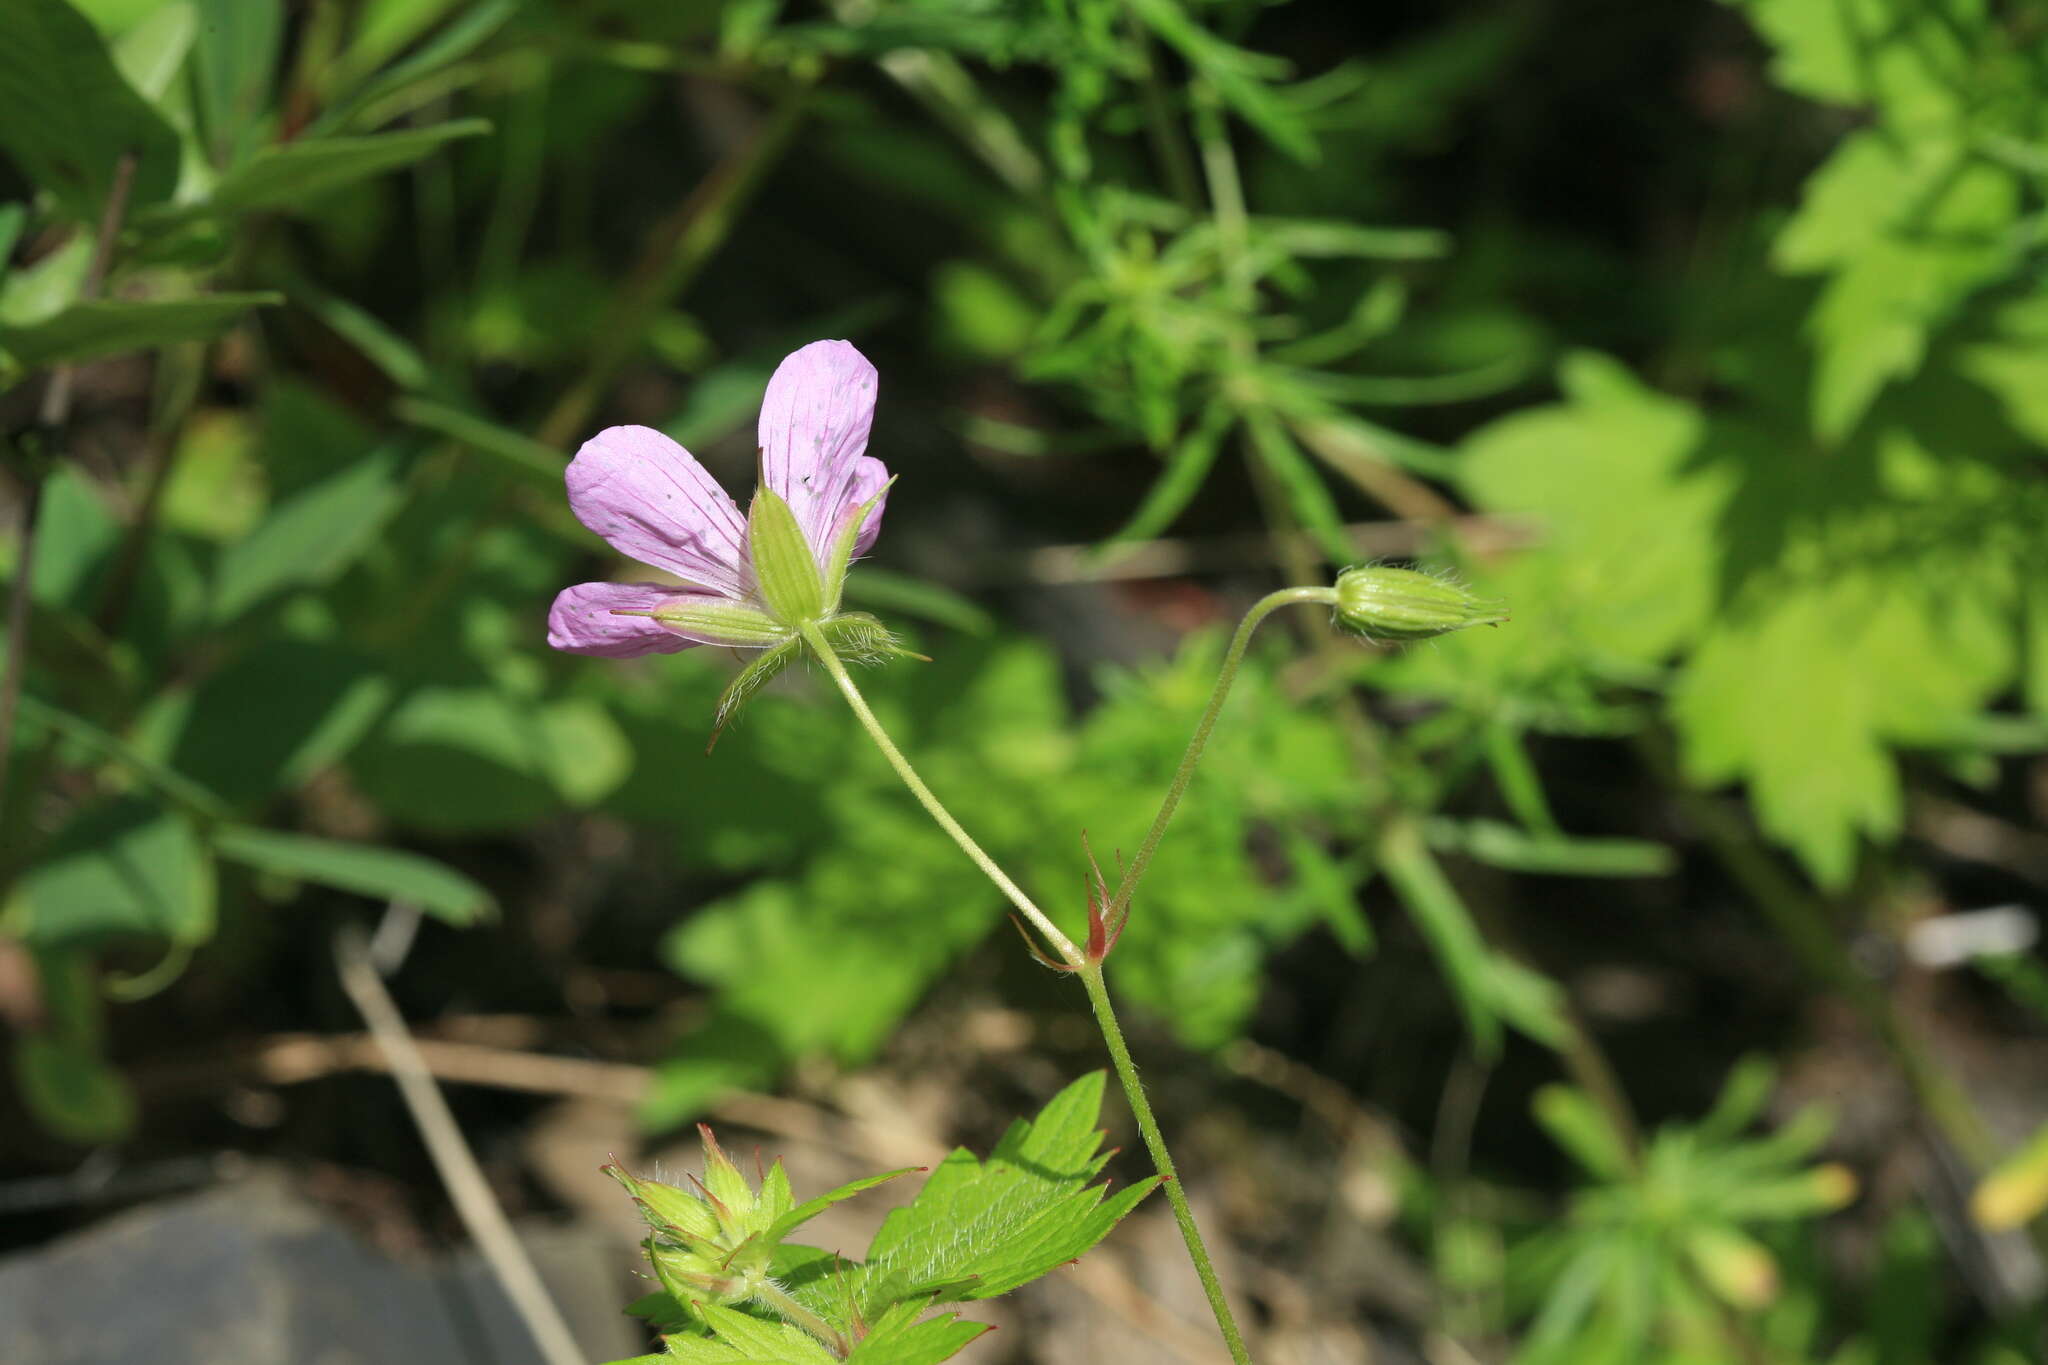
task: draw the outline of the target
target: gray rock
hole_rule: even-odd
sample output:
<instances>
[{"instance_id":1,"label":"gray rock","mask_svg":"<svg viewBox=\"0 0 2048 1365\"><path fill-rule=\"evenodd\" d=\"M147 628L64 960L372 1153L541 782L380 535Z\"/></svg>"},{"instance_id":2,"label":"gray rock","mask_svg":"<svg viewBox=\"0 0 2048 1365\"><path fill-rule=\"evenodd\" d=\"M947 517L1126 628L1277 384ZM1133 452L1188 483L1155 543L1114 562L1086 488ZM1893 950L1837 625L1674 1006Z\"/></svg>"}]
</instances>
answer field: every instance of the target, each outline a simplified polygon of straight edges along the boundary
<instances>
[{"instance_id":1,"label":"gray rock","mask_svg":"<svg viewBox=\"0 0 2048 1365\"><path fill-rule=\"evenodd\" d=\"M12 1365L319 1365L541 1365L540 1356L485 1266L473 1253L423 1265L397 1262L368 1249L334 1215L296 1193L282 1173L264 1172L195 1196L147 1205L48 1247L0 1261L0 1360ZM593 1229L543 1226L520 1233L591 1361L610 1360L645 1349L637 1326L619 1311L634 1291L615 1242Z\"/></svg>"}]
</instances>

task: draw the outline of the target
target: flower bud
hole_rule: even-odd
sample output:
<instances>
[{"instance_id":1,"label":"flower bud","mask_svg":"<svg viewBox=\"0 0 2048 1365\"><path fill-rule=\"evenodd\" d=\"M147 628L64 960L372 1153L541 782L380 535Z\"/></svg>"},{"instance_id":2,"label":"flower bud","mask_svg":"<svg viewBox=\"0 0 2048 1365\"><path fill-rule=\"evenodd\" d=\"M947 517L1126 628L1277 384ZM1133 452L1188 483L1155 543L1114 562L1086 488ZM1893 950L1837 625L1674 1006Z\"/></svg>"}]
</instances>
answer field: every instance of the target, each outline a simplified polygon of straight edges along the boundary
<instances>
[{"instance_id":1,"label":"flower bud","mask_svg":"<svg viewBox=\"0 0 2048 1365\"><path fill-rule=\"evenodd\" d=\"M1335 582L1337 620L1372 639L1391 641L1421 640L1479 624L1498 624L1508 618L1503 603L1478 597L1456 583L1419 571L1380 565L1367 565L1344 570Z\"/></svg>"}]
</instances>

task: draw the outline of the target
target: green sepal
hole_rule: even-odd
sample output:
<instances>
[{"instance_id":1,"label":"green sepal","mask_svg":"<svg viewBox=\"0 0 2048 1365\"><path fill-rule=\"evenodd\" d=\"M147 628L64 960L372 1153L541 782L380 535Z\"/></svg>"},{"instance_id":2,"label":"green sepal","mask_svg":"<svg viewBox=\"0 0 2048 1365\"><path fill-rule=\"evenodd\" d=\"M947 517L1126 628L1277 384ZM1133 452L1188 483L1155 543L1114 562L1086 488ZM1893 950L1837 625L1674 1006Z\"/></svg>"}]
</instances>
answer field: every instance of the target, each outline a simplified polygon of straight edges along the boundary
<instances>
[{"instance_id":1,"label":"green sepal","mask_svg":"<svg viewBox=\"0 0 2048 1365\"><path fill-rule=\"evenodd\" d=\"M695 1194L672 1185L636 1178L617 1164L609 1164L601 1169L620 1183L638 1206L645 1221L657 1231L700 1241L709 1241L716 1231L716 1221L710 1209Z\"/></svg>"},{"instance_id":2,"label":"green sepal","mask_svg":"<svg viewBox=\"0 0 2048 1365\"><path fill-rule=\"evenodd\" d=\"M713 730L705 752L710 753L725 728L743 705L759 690L797 659L802 653L802 640L792 637L780 644L765 650L738 673L726 687L717 704Z\"/></svg>"},{"instance_id":3,"label":"green sepal","mask_svg":"<svg viewBox=\"0 0 2048 1365\"><path fill-rule=\"evenodd\" d=\"M1337 620L1372 639L1394 642L1422 640L1480 624L1495 625L1509 619L1503 604L1479 597L1454 582L1422 572L1383 565L1368 565L1345 570L1335 581Z\"/></svg>"},{"instance_id":4,"label":"green sepal","mask_svg":"<svg viewBox=\"0 0 2048 1365\"><path fill-rule=\"evenodd\" d=\"M825 591L811 547L787 502L766 486L759 488L750 507L747 533L749 553L760 593L775 618L789 626L817 620L825 611Z\"/></svg>"},{"instance_id":5,"label":"green sepal","mask_svg":"<svg viewBox=\"0 0 2048 1365\"><path fill-rule=\"evenodd\" d=\"M859 532L873 509L880 503L896 480L892 476L877 493L858 507L842 524L829 549L823 576L823 585L826 613L836 612L840 604L843 587Z\"/></svg>"},{"instance_id":6,"label":"green sepal","mask_svg":"<svg viewBox=\"0 0 2048 1365\"><path fill-rule=\"evenodd\" d=\"M684 607L661 607L647 614L685 637L709 644L742 647L761 647L779 643L791 637L790 629L765 613L739 603Z\"/></svg>"},{"instance_id":7,"label":"green sepal","mask_svg":"<svg viewBox=\"0 0 2048 1365\"><path fill-rule=\"evenodd\" d=\"M851 612L837 615L819 623L819 628L835 652L845 661L866 666L878 665L895 656L925 658L902 647L884 624L870 613Z\"/></svg>"}]
</instances>

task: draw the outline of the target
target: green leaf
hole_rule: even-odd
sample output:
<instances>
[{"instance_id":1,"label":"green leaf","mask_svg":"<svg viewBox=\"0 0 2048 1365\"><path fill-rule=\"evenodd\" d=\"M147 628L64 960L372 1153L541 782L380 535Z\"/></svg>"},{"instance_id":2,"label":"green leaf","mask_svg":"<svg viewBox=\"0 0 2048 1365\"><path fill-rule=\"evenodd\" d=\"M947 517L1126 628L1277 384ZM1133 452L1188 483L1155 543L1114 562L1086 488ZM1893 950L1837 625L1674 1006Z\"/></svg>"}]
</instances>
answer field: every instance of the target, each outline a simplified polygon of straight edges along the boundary
<instances>
[{"instance_id":1,"label":"green leaf","mask_svg":"<svg viewBox=\"0 0 2048 1365\"><path fill-rule=\"evenodd\" d=\"M792 625L817 619L824 611L825 589L813 551L787 502L764 485L757 490L750 508L747 529L748 551L762 598L779 621Z\"/></svg>"},{"instance_id":2,"label":"green leaf","mask_svg":"<svg viewBox=\"0 0 2048 1365\"><path fill-rule=\"evenodd\" d=\"M191 210L313 212L317 198L330 190L415 163L451 142L485 134L491 130L486 120L467 119L415 130L380 134L315 138L266 147L220 179L207 201Z\"/></svg>"},{"instance_id":3,"label":"green leaf","mask_svg":"<svg viewBox=\"0 0 2048 1365\"><path fill-rule=\"evenodd\" d=\"M1566 403L1526 409L1484 427L1465 444L1464 484L1475 500L1490 512L1533 517L1543 529L1544 547L1529 558L1546 566L1551 581L1513 596L1517 629L1464 640L1462 652L1415 653L1417 665L1470 669L1474 655L1512 655L1531 661L1533 648L1562 633L1582 656L1610 654L1629 661L1657 662L1691 637L1712 614L1719 557L1713 529L1733 483L1723 472L1696 469L1694 458L1706 425L1692 406L1649 390L1617 361L1580 351L1565 358L1558 372ZM1528 621L1538 611L1556 613L1555 621Z\"/></svg>"},{"instance_id":4,"label":"green leaf","mask_svg":"<svg viewBox=\"0 0 2048 1365\"><path fill-rule=\"evenodd\" d=\"M33 945L58 946L86 943L117 935L144 935L189 945L205 941L214 932L215 884L211 859L185 818L139 798L122 797L86 809L62 830L18 882L4 917L16 935Z\"/></svg>"},{"instance_id":5,"label":"green leaf","mask_svg":"<svg viewBox=\"0 0 2048 1365\"><path fill-rule=\"evenodd\" d=\"M1312 164L1319 159L1314 136L1307 123L1268 82L1268 77L1286 69L1276 59L1237 47L1218 37L1174 0L1131 0L1130 10L1168 46L1174 48L1230 108L1277 146L1299 161Z\"/></svg>"},{"instance_id":6,"label":"green leaf","mask_svg":"<svg viewBox=\"0 0 2048 1365\"><path fill-rule=\"evenodd\" d=\"M714 1335L712 1339L687 1336L668 1337L669 1358L683 1365L735 1365L739 1362L774 1362L778 1365L837 1365L838 1359L811 1335L787 1323L764 1321L737 1310L706 1302L695 1305Z\"/></svg>"},{"instance_id":7,"label":"green leaf","mask_svg":"<svg viewBox=\"0 0 2048 1365\"><path fill-rule=\"evenodd\" d=\"M393 683L358 655L330 645L281 639L261 642L203 681L192 694L167 700L157 721L166 733L170 767L235 803L251 803L300 786L321 770L341 760L367 733L392 698ZM278 686L280 678L292 679L291 686Z\"/></svg>"},{"instance_id":8,"label":"green leaf","mask_svg":"<svg viewBox=\"0 0 2048 1365\"><path fill-rule=\"evenodd\" d=\"M436 432L503 461L506 466L554 495L559 495L565 463L560 453L520 433L449 405L420 397L403 397L394 404L393 413L398 419ZM396 365L381 365L394 378L416 375L422 383L426 379L423 361L416 366L409 360Z\"/></svg>"},{"instance_id":9,"label":"green leaf","mask_svg":"<svg viewBox=\"0 0 2048 1365\"><path fill-rule=\"evenodd\" d=\"M1770 72L1780 85L1818 100L1846 106L1879 105L1890 121L1912 124L1946 123L1953 119L1973 93L1957 81L1956 73L1970 72L1977 62L1958 36L1970 30L1945 13L1914 0L1730 0L1745 13L1777 51Z\"/></svg>"},{"instance_id":10,"label":"green leaf","mask_svg":"<svg viewBox=\"0 0 2048 1365\"><path fill-rule=\"evenodd\" d=\"M227 548L221 556L214 581L213 617L218 624L227 624L284 592L327 582L337 576L369 548L386 519L397 509L400 498L396 459L386 451L363 458L276 506L248 538Z\"/></svg>"},{"instance_id":11,"label":"green leaf","mask_svg":"<svg viewBox=\"0 0 2048 1365\"><path fill-rule=\"evenodd\" d=\"M218 855L267 872L355 893L379 900L405 902L460 928L495 918L496 906L491 894L477 882L436 860L402 850L234 825L217 828L212 839Z\"/></svg>"},{"instance_id":12,"label":"green leaf","mask_svg":"<svg viewBox=\"0 0 2048 1365\"><path fill-rule=\"evenodd\" d=\"M201 22L195 65L198 115L209 160L216 166L232 166L254 147L262 132L261 113L269 106L283 29L283 10L280 0L199 0Z\"/></svg>"},{"instance_id":13,"label":"green leaf","mask_svg":"<svg viewBox=\"0 0 2048 1365\"><path fill-rule=\"evenodd\" d=\"M1835 567L1827 576L1780 575L1731 606L1683 668L1670 702L1682 734L1684 765L1691 779L1705 785L1747 779L1761 826L1794 849L1822 887L1845 887L1855 866L1859 836L1888 842L1903 825L1903 792L1888 744L1940 736L1948 718L1977 711L2012 676L2014 643L1995 578L1951 563L1935 576L1910 557L1887 564ZM1828 539L1875 532L1869 517L1862 527L1838 525ZM1795 547L1811 555L1821 548L1809 538Z\"/></svg>"},{"instance_id":14,"label":"green leaf","mask_svg":"<svg viewBox=\"0 0 2048 1365\"><path fill-rule=\"evenodd\" d=\"M91 225L100 221L123 156L132 153L136 158L129 200L134 207L159 202L173 193L180 167L177 132L122 78L94 27L65 0L10 0L0 7L0 145L31 180L51 194L68 217Z\"/></svg>"},{"instance_id":15,"label":"green leaf","mask_svg":"<svg viewBox=\"0 0 2048 1365\"><path fill-rule=\"evenodd\" d=\"M1159 1180L1149 1177L1105 1200L1106 1185L1088 1185L1109 1158L1098 1152L1102 1134L1096 1129L1105 1077L1097 1071L1078 1079L1053 1098L1034 1120L1016 1122L984 1164L964 1149L956 1149L936 1170L914 1201L886 1217L855 1277L855 1295L872 1321L889 1305L927 1294L936 1302L994 1297L1047 1273L1093 1247Z\"/></svg>"},{"instance_id":16,"label":"green leaf","mask_svg":"<svg viewBox=\"0 0 2048 1365\"><path fill-rule=\"evenodd\" d=\"M1602 1110L1583 1091L1560 1084L1549 1084L1538 1089L1532 1104L1534 1115L1553 1139L1591 1173L1603 1179L1617 1181L1627 1179L1634 1167L1626 1139L1615 1131Z\"/></svg>"},{"instance_id":17,"label":"green leaf","mask_svg":"<svg viewBox=\"0 0 2048 1365\"><path fill-rule=\"evenodd\" d=\"M282 296L266 292L207 295L188 299L141 301L97 300L73 303L54 315L27 326L0 327L0 349L25 369L156 348L181 342L207 340L227 330L252 308L282 304Z\"/></svg>"},{"instance_id":18,"label":"green leaf","mask_svg":"<svg viewBox=\"0 0 2048 1365\"><path fill-rule=\"evenodd\" d=\"M804 1223L817 1216L833 1205L855 1195L923 1168L899 1169L876 1175L860 1178L796 1205L778 1217L762 1235L768 1242L779 1242Z\"/></svg>"},{"instance_id":19,"label":"green leaf","mask_svg":"<svg viewBox=\"0 0 2048 1365\"><path fill-rule=\"evenodd\" d=\"M46 728L88 751L122 765L166 797L185 806L192 813L207 819L227 818L230 810L214 792L162 763L133 744L77 716L24 693L18 699L20 718Z\"/></svg>"},{"instance_id":20,"label":"green leaf","mask_svg":"<svg viewBox=\"0 0 2048 1365\"><path fill-rule=\"evenodd\" d=\"M1664 845L1632 839L1582 839L1530 831L1503 822L1482 819L1458 820L1440 818L1427 821L1426 832L1432 846L1508 870L1543 875L1598 877L1656 877L1669 875L1677 865L1672 851Z\"/></svg>"},{"instance_id":21,"label":"green leaf","mask_svg":"<svg viewBox=\"0 0 2048 1365\"><path fill-rule=\"evenodd\" d=\"M1202 487L1233 421L1227 405L1215 404L1166 456L1166 464L1126 523L1109 537L1109 545L1152 538L1167 529L1182 513Z\"/></svg>"},{"instance_id":22,"label":"green leaf","mask_svg":"<svg viewBox=\"0 0 2048 1365\"><path fill-rule=\"evenodd\" d=\"M183 65L197 36L198 18L194 5L183 0L169 0L120 37L113 50L114 61L122 74L138 92L153 103L160 101ZM7 254L0 250L0 260Z\"/></svg>"},{"instance_id":23,"label":"green leaf","mask_svg":"<svg viewBox=\"0 0 2048 1365\"><path fill-rule=\"evenodd\" d=\"M921 1316L928 1307L922 1299L913 1299L894 1305L877 1320L847 1358L848 1365L935 1365L950 1358L993 1327L989 1324L960 1319L957 1314L947 1313L927 1318Z\"/></svg>"},{"instance_id":24,"label":"green leaf","mask_svg":"<svg viewBox=\"0 0 2048 1365\"><path fill-rule=\"evenodd\" d=\"M16 1083L24 1101L40 1122L67 1142L96 1145L121 1139L134 1128L137 1104L128 1082L104 1057L104 1007L90 958L79 952L42 950L34 953L44 1012L42 1027L16 1036L11 1053Z\"/></svg>"},{"instance_id":25,"label":"green leaf","mask_svg":"<svg viewBox=\"0 0 2048 1365\"><path fill-rule=\"evenodd\" d=\"M391 710L380 729L351 756L349 768L369 796L391 816L421 829L450 833L512 828L543 817L565 803L590 805L611 792L629 775L635 758L625 736L603 706L586 697L539 703L489 687L436 685L416 689Z\"/></svg>"}]
</instances>

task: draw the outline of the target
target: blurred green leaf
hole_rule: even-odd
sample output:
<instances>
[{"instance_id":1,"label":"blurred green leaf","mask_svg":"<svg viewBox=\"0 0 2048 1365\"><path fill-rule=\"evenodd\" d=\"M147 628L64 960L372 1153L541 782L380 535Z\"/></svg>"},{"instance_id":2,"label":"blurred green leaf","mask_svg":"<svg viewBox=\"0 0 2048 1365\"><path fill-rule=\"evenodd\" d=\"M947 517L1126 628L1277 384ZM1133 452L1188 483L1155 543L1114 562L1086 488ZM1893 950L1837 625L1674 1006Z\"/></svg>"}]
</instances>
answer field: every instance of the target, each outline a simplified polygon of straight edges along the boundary
<instances>
[{"instance_id":1,"label":"blurred green leaf","mask_svg":"<svg viewBox=\"0 0 2048 1365\"><path fill-rule=\"evenodd\" d=\"M295 790L319 771L341 760L367 733L391 699L394 685L366 659L336 646L306 641L270 640L256 644L186 695L167 702L162 723L176 733L169 745L169 765L236 804L256 803L274 794Z\"/></svg>"},{"instance_id":2,"label":"blurred green leaf","mask_svg":"<svg viewBox=\"0 0 2048 1365\"><path fill-rule=\"evenodd\" d=\"M919 618L974 636L987 636L995 630L995 619L991 614L965 596L930 581L863 563L846 582L845 593L850 602L885 613L896 613Z\"/></svg>"},{"instance_id":3,"label":"blurred green leaf","mask_svg":"<svg viewBox=\"0 0 2048 1365\"><path fill-rule=\"evenodd\" d=\"M195 61L197 110L209 159L217 166L232 166L242 161L262 137L285 23L281 0L197 0L201 19Z\"/></svg>"},{"instance_id":4,"label":"blurred green leaf","mask_svg":"<svg viewBox=\"0 0 2048 1365\"><path fill-rule=\"evenodd\" d=\"M73 303L54 315L28 326L0 327L0 350L22 367L33 368L151 349L180 342L211 339L229 328L250 309L283 303L282 297L272 293L230 293L171 300L141 301L97 300Z\"/></svg>"},{"instance_id":5,"label":"blurred green leaf","mask_svg":"<svg viewBox=\"0 0 2048 1365\"><path fill-rule=\"evenodd\" d=\"M120 37L113 50L115 64L140 94L153 103L161 100L189 55L198 32L199 19L195 5L182 0L159 4L145 19Z\"/></svg>"},{"instance_id":6,"label":"blurred green leaf","mask_svg":"<svg viewBox=\"0 0 2048 1365\"><path fill-rule=\"evenodd\" d=\"M122 157L133 153L136 161L128 200L133 207L153 204L171 195L178 177L179 147L176 131L124 80L92 25L64 0L11 0L0 8L0 144L31 181L50 192L67 216L91 226L100 221Z\"/></svg>"},{"instance_id":7,"label":"blurred green leaf","mask_svg":"<svg viewBox=\"0 0 2048 1365\"><path fill-rule=\"evenodd\" d=\"M1671 850L1663 845L1630 839L1585 839L1528 831L1499 821L1434 819L1426 824L1430 844L1447 852L1456 852L1507 870L1548 875L1599 877L1655 877L1669 875L1677 865Z\"/></svg>"},{"instance_id":8,"label":"blurred green leaf","mask_svg":"<svg viewBox=\"0 0 2048 1365\"><path fill-rule=\"evenodd\" d=\"M213 617L224 625L286 591L330 581L367 549L400 501L397 461L390 452L376 452L280 502L247 538L222 550L213 585Z\"/></svg>"},{"instance_id":9,"label":"blurred green leaf","mask_svg":"<svg viewBox=\"0 0 2048 1365\"><path fill-rule=\"evenodd\" d=\"M34 954L45 1020L39 1029L18 1034L12 1042L14 1076L21 1095L38 1120L58 1136L70 1142L95 1145L120 1140L134 1128L137 1100L124 1077L108 1063L103 1050L103 1008L90 958L82 952L43 949Z\"/></svg>"},{"instance_id":10,"label":"blurred green leaf","mask_svg":"<svg viewBox=\"0 0 2048 1365\"><path fill-rule=\"evenodd\" d=\"M123 796L86 809L65 826L18 881L4 915L13 932L32 945L57 947L89 944L112 936L137 935L193 945L212 936L215 917L215 885L211 859L186 818L144 799Z\"/></svg>"},{"instance_id":11,"label":"blurred green leaf","mask_svg":"<svg viewBox=\"0 0 2048 1365\"><path fill-rule=\"evenodd\" d=\"M478 883L438 861L399 849L230 825L212 832L214 848L222 857L273 874L352 892L374 899L406 903L458 927L466 927L495 918L496 904L489 892Z\"/></svg>"},{"instance_id":12,"label":"blurred green leaf","mask_svg":"<svg viewBox=\"0 0 2048 1365\"><path fill-rule=\"evenodd\" d=\"M306 213L315 211L318 197L333 189L415 163L452 142L489 133L490 123L480 119L465 119L427 128L380 134L313 138L265 147L222 177L199 209L226 212L265 210Z\"/></svg>"}]
</instances>

